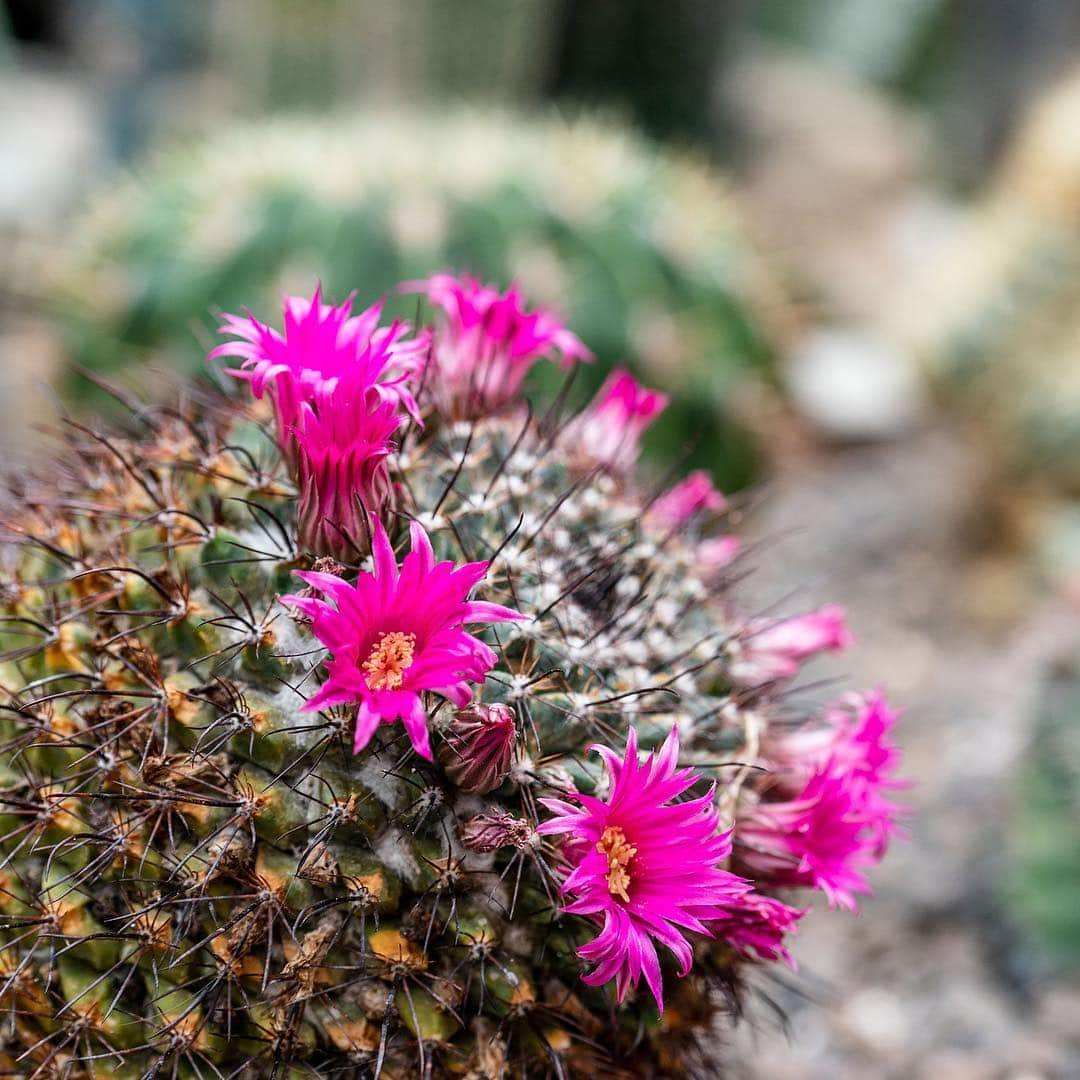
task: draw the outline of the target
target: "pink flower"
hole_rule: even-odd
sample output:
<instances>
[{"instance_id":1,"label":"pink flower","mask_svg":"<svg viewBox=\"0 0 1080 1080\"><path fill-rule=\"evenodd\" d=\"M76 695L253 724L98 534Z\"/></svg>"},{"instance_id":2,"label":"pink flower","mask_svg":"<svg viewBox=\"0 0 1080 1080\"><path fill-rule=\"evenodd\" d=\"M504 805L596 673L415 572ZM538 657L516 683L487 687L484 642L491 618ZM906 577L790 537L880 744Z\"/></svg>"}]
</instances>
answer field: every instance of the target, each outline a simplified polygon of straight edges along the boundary
<instances>
[{"instance_id":1,"label":"pink flower","mask_svg":"<svg viewBox=\"0 0 1080 1080\"><path fill-rule=\"evenodd\" d=\"M463 625L521 620L527 616L496 604L465 599L489 568L486 562L469 563L457 568L449 560L436 564L428 536L418 523L411 524L411 550L399 567L385 530L377 518L372 520L373 573L361 572L354 586L333 575L299 571L296 576L328 598L321 600L299 595L282 597L282 602L312 619L312 632L333 654L326 664L328 679L303 708L311 711L342 703L358 704L354 749L357 753L367 745L379 723L390 724L401 718L416 752L431 761L426 712L421 694L426 691L441 695L462 708L472 699L471 683L482 683L497 659L491 648L465 631Z\"/></svg>"},{"instance_id":2,"label":"pink flower","mask_svg":"<svg viewBox=\"0 0 1080 1080\"><path fill-rule=\"evenodd\" d=\"M814 772L796 797L779 801L764 799L741 813L736 823L737 862L742 872L776 887L809 887L824 891L830 905L856 910L855 893L870 893L869 883L861 870L879 861L879 853L874 829L865 816L857 786L830 762L824 769Z\"/></svg>"},{"instance_id":3,"label":"pink flower","mask_svg":"<svg viewBox=\"0 0 1080 1080\"><path fill-rule=\"evenodd\" d=\"M795 930L797 922L805 912L787 905L776 899L756 892L749 892L729 904L722 918L713 924L716 935L742 956L769 961L781 960L793 968L795 964L784 942L786 936Z\"/></svg>"},{"instance_id":4,"label":"pink flower","mask_svg":"<svg viewBox=\"0 0 1080 1080\"><path fill-rule=\"evenodd\" d=\"M370 391L357 398L342 400L337 396L324 400L317 414L309 404L302 404L299 421L293 430L297 485L299 490L298 527L300 546L315 553L343 557L350 552L366 551L369 515L380 515L391 502L392 490L387 460L394 447L392 437L403 420L393 403Z\"/></svg>"},{"instance_id":5,"label":"pink flower","mask_svg":"<svg viewBox=\"0 0 1080 1080\"><path fill-rule=\"evenodd\" d=\"M233 375L248 381L256 399L269 392L274 403L281 445L291 459L293 431L300 422L302 404L309 403L318 412L335 396L358 402L371 389L384 400L403 406L419 421L417 406L406 383L419 372L429 343L425 335L406 340L410 325L398 321L387 327L378 327L383 303L376 303L358 315L351 316L352 296L339 306L323 304L318 287L311 299L287 296L284 303L284 335L250 316L225 315L220 332L236 337L211 351L210 358L237 357L243 360L239 369L226 369Z\"/></svg>"},{"instance_id":6,"label":"pink flower","mask_svg":"<svg viewBox=\"0 0 1080 1080\"><path fill-rule=\"evenodd\" d=\"M567 444L594 461L618 472L629 472L637 463L641 436L668 404L668 395L642 387L625 369L616 369L609 376L589 406L568 425L563 437Z\"/></svg>"},{"instance_id":7,"label":"pink flower","mask_svg":"<svg viewBox=\"0 0 1080 1080\"><path fill-rule=\"evenodd\" d=\"M742 548L742 541L739 537L728 535L705 539L698 544L695 553L698 565L703 574L707 576L717 573L729 565L735 558Z\"/></svg>"},{"instance_id":8,"label":"pink flower","mask_svg":"<svg viewBox=\"0 0 1080 1080\"><path fill-rule=\"evenodd\" d=\"M513 285L504 293L473 278L437 274L424 281L405 284L404 290L425 292L430 302L442 309L445 317L434 338L433 371L429 373L432 391L439 404L453 415L473 416L500 407L517 396L525 376L537 360L559 354L564 369L579 360L590 360L593 354L552 313L542 310L526 311L520 291Z\"/></svg>"},{"instance_id":9,"label":"pink flower","mask_svg":"<svg viewBox=\"0 0 1080 1080\"><path fill-rule=\"evenodd\" d=\"M845 622L843 610L837 605L826 605L817 611L778 622L758 620L751 623L741 643L741 651L732 664L731 674L736 683L749 687L792 677L798 673L803 662L822 651L838 651L848 647L853 640Z\"/></svg>"},{"instance_id":10,"label":"pink flower","mask_svg":"<svg viewBox=\"0 0 1080 1080\"><path fill-rule=\"evenodd\" d=\"M636 733L630 728L624 757L603 746L592 747L602 756L611 782L606 801L578 793L571 796L580 806L552 798L540 801L557 816L539 825L539 833L567 835L563 850L570 866L561 891L575 898L563 909L568 913L592 917L602 924L599 934L579 950L579 955L594 965L583 981L597 987L614 978L620 1002L643 975L662 1013L663 1009L661 970L655 942L665 945L678 959L680 978L690 970L694 954L683 930L709 934L705 921L725 917L726 908L750 889L746 882L720 867L731 851L731 831L721 832L712 790L699 798L673 803L701 778L692 769L676 769L680 743L674 728L660 750L639 764Z\"/></svg>"},{"instance_id":11,"label":"pink flower","mask_svg":"<svg viewBox=\"0 0 1080 1080\"><path fill-rule=\"evenodd\" d=\"M893 775L899 766L900 752L891 739L891 731L899 715L889 707L882 691L876 691L866 696L851 695L827 711L823 723L804 725L773 738L765 747L766 758L773 763L778 782L787 790L793 790L805 782L810 773L828 768L847 779L854 800L875 839L875 850L883 855L890 836L898 831L897 819L905 810L888 798L886 792L908 786Z\"/></svg>"},{"instance_id":12,"label":"pink flower","mask_svg":"<svg viewBox=\"0 0 1080 1080\"><path fill-rule=\"evenodd\" d=\"M667 531L679 529L700 512L721 512L727 507L727 500L714 486L708 473L702 469L691 473L683 480L655 499L646 512L646 522L656 528Z\"/></svg>"}]
</instances>

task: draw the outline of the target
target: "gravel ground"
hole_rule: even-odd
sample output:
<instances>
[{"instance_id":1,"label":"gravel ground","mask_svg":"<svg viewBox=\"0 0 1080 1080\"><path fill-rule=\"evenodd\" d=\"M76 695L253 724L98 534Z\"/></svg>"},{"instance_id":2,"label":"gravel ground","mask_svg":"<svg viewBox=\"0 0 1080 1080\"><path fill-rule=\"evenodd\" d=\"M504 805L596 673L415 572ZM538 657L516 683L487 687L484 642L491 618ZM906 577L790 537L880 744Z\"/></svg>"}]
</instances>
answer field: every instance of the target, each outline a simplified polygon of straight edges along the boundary
<instances>
[{"instance_id":1,"label":"gravel ground","mask_svg":"<svg viewBox=\"0 0 1080 1080\"><path fill-rule=\"evenodd\" d=\"M733 1075L750 1080L883 1077L961 1080L1080 1077L1080 982L1055 981L1018 935L997 901L1014 768L1030 734L1038 681L1051 661L1080 638L1075 611L1035 597L1016 570L973 557L971 539L980 530L978 462L956 437L931 426L899 443L800 456L782 465L750 520L751 531L776 546L746 587L762 606L781 600L792 610L833 598L846 604L858 644L838 661L813 667L810 677L841 675L867 685L884 684L905 712L898 737L905 750L904 772L917 783L905 796L913 811L908 842L896 844L873 878L876 891L857 918L820 909L805 918L796 950L801 969L785 985L761 984L788 1016L787 1038L767 1006L758 1005L732 1039Z\"/></svg>"}]
</instances>

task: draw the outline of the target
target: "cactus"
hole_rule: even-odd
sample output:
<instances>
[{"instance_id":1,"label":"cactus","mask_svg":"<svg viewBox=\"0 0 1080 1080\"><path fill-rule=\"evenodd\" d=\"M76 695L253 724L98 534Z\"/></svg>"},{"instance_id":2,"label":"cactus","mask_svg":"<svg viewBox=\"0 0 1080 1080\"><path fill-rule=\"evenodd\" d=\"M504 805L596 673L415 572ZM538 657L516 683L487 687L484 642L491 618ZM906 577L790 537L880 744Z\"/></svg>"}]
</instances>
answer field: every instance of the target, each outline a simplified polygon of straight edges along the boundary
<instances>
[{"instance_id":1,"label":"cactus","mask_svg":"<svg viewBox=\"0 0 1080 1080\"><path fill-rule=\"evenodd\" d=\"M1030 480L1040 489L1073 496L1080 490L1080 269L1080 166L1074 137L1080 117L1080 76L1072 71L1036 103L984 195L944 255L921 283L918 298L902 297L903 322L922 322L911 331L915 343L934 365L958 413L972 421L997 472L998 485L1006 494Z\"/></svg>"},{"instance_id":2,"label":"cactus","mask_svg":"<svg viewBox=\"0 0 1080 1080\"><path fill-rule=\"evenodd\" d=\"M773 362L792 312L756 255L727 185L694 155L668 152L611 124L462 110L434 116L408 113L272 121L222 130L203 142L169 148L96 201L65 237L66 254L48 266L52 305L71 354L80 365L103 373L148 357L163 367L194 370L202 363L214 310L248 307L265 318L276 310L283 292L301 291L318 275L329 295L385 293L401 279L424 276L433 268L461 267L485 279L516 279L534 296L559 309L589 342L601 363L582 377L595 390L604 371L619 362L672 390L675 401L658 426L652 449L664 462L722 469L719 480L731 490L754 477L758 456L751 433L730 407L733 394L743 383L771 384ZM396 312L409 316L415 303L399 299ZM687 459L686 430L700 433Z\"/></svg>"},{"instance_id":3,"label":"cactus","mask_svg":"<svg viewBox=\"0 0 1080 1080\"><path fill-rule=\"evenodd\" d=\"M1029 940L1038 946L1042 960L1054 968L1075 971L1080 967L1080 913L1075 902L1075 892L1080 883L1080 726L1076 722L1080 703L1080 683L1076 661L1062 662L1043 675L1033 732L1023 757L1007 839L1008 854L1003 893L1009 912Z\"/></svg>"},{"instance_id":4,"label":"cactus","mask_svg":"<svg viewBox=\"0 0 1080 1080\"><path fill-rule=\"evenodd\" d=\"M379 325L379 305L357 315L316 298L287 300L284 334L249 318L227 317L222 355L239 393L186 384L165 404L145 404L114 387L128 420L100 429L71 421L59 460L9 490L4 516L0 891L2 1068L26 1077L715 1077L721 1024L739 1011L751 967L790 960L789 940L809 895L851 908L895 828L893 716L879 694L801 713L784 690L806 661L849 640L840 611L830 607L790 619L739 616L732 589L742 571L726 499L699 473L659 495L637 464L640 437L665 400L621 372L576 416L562 397L531 405L518 395L492 404L486 366L585 361L580 340L519 297L465 281L430 329ZM462 329L478 313L484 333L470 339L475 397L461 391Z\"/></svg>"}]
</instances>

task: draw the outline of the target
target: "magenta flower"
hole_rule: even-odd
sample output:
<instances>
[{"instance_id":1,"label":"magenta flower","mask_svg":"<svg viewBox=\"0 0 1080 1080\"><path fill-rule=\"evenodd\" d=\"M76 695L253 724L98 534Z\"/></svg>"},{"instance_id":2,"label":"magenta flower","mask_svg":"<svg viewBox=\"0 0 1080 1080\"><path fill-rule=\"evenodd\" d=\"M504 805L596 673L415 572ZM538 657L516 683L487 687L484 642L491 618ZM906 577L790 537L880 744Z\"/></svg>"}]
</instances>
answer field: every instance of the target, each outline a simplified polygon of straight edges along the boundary
<instances>
[{"instance_id":1,"label":"magenta flower","mask_svg":"<svg viewBox=\"0 0 1080 1080\"><path fill-rule=\"evenodd\" d=\"M724 917L729 905L749 891L749 884L720 867L731 851L731 833L721 831L712 791L699 798L673 803L701 778L692 769L676 769L680 743L674 728L661 748L639 764L635 730L630 729L623 759L603 745L592 748L603 757L611 785L606 800L580 794L572 795L579 807L555 798L540 801L557 816L539 825L540 834L567 836L562 849L569 865L561 892L574 898L564 909L567 913L588 916L602 923L599 935L579 949L579 956L594 965L583 981L596 987L614 979L619 1000L644 977L662 1013L663 1007L661 970L655 942L665 945L678 960L680 978L690 970L694 954L683 930L709 934L705 921Z\"/></svg>"},{"instance_id":2,"label":"magenta flower","mask_svg":"<svg viewBox=\"0 0 1080 1080\"><path fill-rule=\"evenodd\" d=\"M683 480L655 499L646 512L646 522L653 527L666 531L679 529L701 512L719 513L728 506L724 495L715 488L708 473L702 469L691 473Z\"/></svg>"},{"instance_id":3,"label":"magenta flower","mask_svg":"<svg viewBox=\"0 0 1080 1080\"><path fill-rule=\"evenodd\" d=\"M296 479L299 491L298 526L300 546L315 553L345 558L350 552L367 551L369 517L382 515L393 498L387 459L395 447L391 439L404 419L394 403L370 389L356 397L346 398L341 391L323 400L318 412L308 403L301 405L299 418L293 429Z\"/></svg>"},{"instance_id":4,"label":"magenta flower","mask_svg":"<svg viewBox=\"0 0 1080 1080\"><path fill-rule=\"evenodd\" d=\"M448 274L437 274L424 281L405 284L404 290L425 292L430 302L441 309L445 317L434 338L433 371L429 373L432 392L442 407L452 415L471 416L500 407L517 396L525 376L537 360L558 354L563 368L593 358L590 350L550 312L542 310L526 311L520 291L513 285L504 293L469 276L458 278Z\"/></svg>"},{"instance_id":5,"label":"magenta flower","mask_svg":"<svg viewBox=\"0 0 1080 1080\"><path fill-rule=\"evenodd\" d=\"M358 315L351 316L352 296L338 306L323 303L318 287L311 299L289 296L284 301L284 334L252 318L226 314L220 332L239 339L220 344L209 357L240 357L241 367L227 369L233 376L247 380L256 399L269 393L274 403L281 445L291 459L293 431L300 422L302 404L309 403L319 412L334 396L357 402L371 390L385 400L404 407L418 420L417 406L407 384L420 370L429 344L425 334L408 340L409 324L397 321L388 327L378 327L383 302L376 303Z\"/></svg>"},{"instance_id":6,"label":"magenta flower","mask_svg":"<svg viewBox=\"0 0 1080 1080\"><path fill-rule=\"evenodd\" d=\"M775 887L810 887L824 892L830 906L856 910L855 893L869 894L871 888L862 870L879 860L878 840L873 825L866 819L858 786L831 764L812 775L795 798L776 801L763 800L742 812L736 822L736 852L738 867L752 877Z\"/></svg>"},{"instance_id":7,"label":"magenta flower","mask_svg":"<svg viewBox=\"0 0 1080 1080\"><path fill-rule=\"evenodd\" d=\"M418 522L411 525L411 550L399 567L385 530L377 518L372 520L373 573L361 572L354 586L333 575L299 571L296 576L328 598L323 600L297 595L283 597L281 601L311 619L313 633L333 654L326 664L328 679L303 708L313 710L351 702L358 705L354 749L357 753L367 745L379 724L401 719L417 754L432 760L423 695L425 691L443 696L461 708L472 699L470 684L482 683L497 659L491 648L465 631L465 624L498 623L527 617L498 604L465 599L487 571L488 562L469 563L457 568L449 560L436 564L428 536Z\"/></svg>"},{"instance_id":8,"label":"magenta flower","mask_svg":"<svg viewBox=\"0 0 1080 1080\"><path fill-rule=\"evenodd\" d=\"M588 458L617 472L628 473L637 464L641 436L668 404L668 395L642 387L625 369L614 369L588 407L567 426L564 439L568 445Z\"/></svg>"},{"instance_id":9,"label":"magenta flower","mask_svg":"<svg viewBox=\"0 0 1080 1080\"><path fill-rule=\"evenodd\" d=\"M893 775L899 766L900 752L891 739L891 732L899 715L889 707L882 691L876 691L866 696L851 695L829 709L822 723L805 725L782 733L766 744L765 753L773 768L778 784L791 793L804 783L811 773L829 768L846 778L859 811L875 839L875 850L883 855L889 838L898 831L897 820L905 810L889 799L886 793L906 787L906 783Z\"/></svg>"},{"instance_id":10,"label":"magenta flower","mask_svg":"<svg viewBox=\"0 0 1080 1080\"><path fill-rule=\"evenodd\" d=\"M778 622L757 620L749 624L746 635L740 643L740 651L731 665L732 677L738 685L753 687L777 680L791 678L798 673L803 662L823 651L839 651L851 645L853 639L846 625L843 610L837 605L826 605L816 611Z\"/></svg>"},{"instance_id":11,"label":"magenta flower","mask_svg":"<svg viewBox=\"0 0 1080 1080\"><path fill-rule=\"evenodd\" d=\"M729 904L723 916L712 925L716 935L742 956L768 961L781 960L793 968L795 964L785 944L785 937L795 930L797 921L806 913L774 898L755 892L749 892Z\"/></svg>"}]
</instances>

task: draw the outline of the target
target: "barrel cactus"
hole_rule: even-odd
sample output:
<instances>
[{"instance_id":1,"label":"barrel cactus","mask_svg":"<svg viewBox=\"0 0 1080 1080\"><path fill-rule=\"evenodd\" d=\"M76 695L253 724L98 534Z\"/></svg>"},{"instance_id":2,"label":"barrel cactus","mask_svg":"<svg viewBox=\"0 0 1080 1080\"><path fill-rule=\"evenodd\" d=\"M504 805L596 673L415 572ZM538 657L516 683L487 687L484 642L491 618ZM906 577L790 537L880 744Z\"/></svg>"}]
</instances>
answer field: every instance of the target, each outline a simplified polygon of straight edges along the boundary
<instances>
[{"instance_id":1,"label":"barrel cactus","mask_svg":"<svg viewBox=\"0 0 1080 1080\"><path fill-rule=\"evenodd\" d=\"M272 120L223 128L203 140L164 148L129 179L110 186L69 229L45 270L45 292L73 358L83 367L105 372L148 359L160 367L198 369L218 311L246 307L270 319L283 293L302 291L317 276L331 296L387 294L398 281L457 266L487 280L518 280L531 296L559 308L589 342L599 363L581 376L594 389L618 362L670 388L674 399L654 434L652 451L669 465L683 460L687 427L702 433L687 464L724 470L718 479L732 489L753 477L758 454L748 428L729 407L737 386L770 386L775 355L786 337L792 309L763 266L727 184L696 155L668 151L612 123L462 109L433 114L402 112ZM391 299L391 312L411 316L409 302ZM70 390L86 390L86 382L74 379Z\"/></svg>"},{"instance_id":2,"label":"barrel cactus","mask_svg":"<svg viewBox=\"0 0 1080 1080\"><path fill-rule=\"evenodd\" d=\"M991 430L985 449L997 467L999 487L1007 492L1023 485L1073 496L1080 491L1080 173L1080 72L1073 71L1037 102L983 196L946 251L920 283L917 304L906 294L900 306L915 344L934 365L956 411L970 419L978 433ZM1027 510L1017 515L1028 530L1033 516Z\"/></svg>"},{"instance_id":3,"label":"barrel cactus","mask_svg":"<svg viewBox=\"0 0 1080 1080\"><path fill-rule=\"evenodd\" d=\"M813 895L851 910L896 829L894 715L879 691L807 712L784 692L805 662L850 640L841 611L830 605L797 617L740 616L732 594L744 561L724 497L700 471L661 492L638 466L639 441L668 400L618 371L580 412L569 408L570 391L534 404L520 396L521 376L540 361L572 370L590 361L589 349L549 311L529 309L519 292L441 275L406 287L430 296L434 325L418 328L315 296L288 298L281 331L247 316L226 316L214 361L232 374L231 390L184 384L165 403L145 404L114 388L130 416L109 428L69 422L62 456L9 489L3 519L3 684L0 1071L30 1077L716 1077L724 1023L737 1015L754 967L791 962L790 936Z\"/></svg>"}]
</instances>

